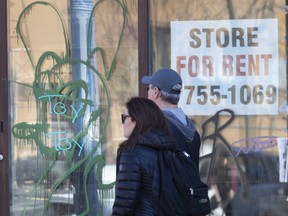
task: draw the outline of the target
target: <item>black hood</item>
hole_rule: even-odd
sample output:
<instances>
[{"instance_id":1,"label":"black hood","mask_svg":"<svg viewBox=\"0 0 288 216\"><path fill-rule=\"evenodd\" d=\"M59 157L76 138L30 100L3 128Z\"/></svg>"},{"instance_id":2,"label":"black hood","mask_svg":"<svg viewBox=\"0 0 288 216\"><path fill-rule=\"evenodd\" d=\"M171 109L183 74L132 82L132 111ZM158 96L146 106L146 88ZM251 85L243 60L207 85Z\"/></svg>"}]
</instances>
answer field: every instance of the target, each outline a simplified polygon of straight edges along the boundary
<instances>
[{"instance_id":1,"label":"black hood","mask_svg":"<svg viewBox=\"0 0 288 216\"><path fill-rule=\"evenodd\" d=\"M141 145L150 147L156 149L171 149L175 148L176 144L172 142L172 139L168 133L169 132L157 130L151 130L142 135L139 141L140 146Z\"/></svg>"},{"instance_id":2,"label":"black hood","mask_svg":"<svg viewBox=\"0 0 288 216\"><path fill-rule=\"evenodd\" d=\"M195 132L196 130L193 122L186 116L186 119L187 125L184 125L173 113L169 111L163 110L163 112L168 121L169 121L177 127L181 132L185 138L186 141L188 142L192 142L194 138Z\"/></svg>"}]
</instances>

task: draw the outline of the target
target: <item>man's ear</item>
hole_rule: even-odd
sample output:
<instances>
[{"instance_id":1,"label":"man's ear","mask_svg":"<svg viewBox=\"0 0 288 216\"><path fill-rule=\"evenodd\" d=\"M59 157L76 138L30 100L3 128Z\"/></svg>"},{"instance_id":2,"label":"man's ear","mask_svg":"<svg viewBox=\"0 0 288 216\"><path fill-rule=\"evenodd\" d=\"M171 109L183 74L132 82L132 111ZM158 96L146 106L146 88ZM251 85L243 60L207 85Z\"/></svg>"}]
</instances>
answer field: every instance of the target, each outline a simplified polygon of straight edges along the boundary
<instances>
[{"instance_id":1,"label":"man's ear","mask_svg":"<svg viewBox=\"0 0 288 216\"><path fill-rule=\"evenodd\" d=\"M154 95L154 99L156 99L160 98L160 93L161 93L159 89L157 87L153 87L155 88L152 90L154 90L154 94L152 95Z\"/></svg>"}]
</instances>

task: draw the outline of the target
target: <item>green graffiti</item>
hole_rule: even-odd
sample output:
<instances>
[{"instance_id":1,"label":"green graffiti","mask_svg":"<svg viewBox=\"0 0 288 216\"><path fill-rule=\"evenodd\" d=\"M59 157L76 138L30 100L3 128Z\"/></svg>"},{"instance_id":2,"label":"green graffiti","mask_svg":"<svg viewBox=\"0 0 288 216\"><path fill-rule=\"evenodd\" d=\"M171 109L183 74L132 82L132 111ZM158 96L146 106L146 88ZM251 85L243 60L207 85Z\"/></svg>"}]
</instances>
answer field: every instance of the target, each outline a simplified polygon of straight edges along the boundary
<instances>
[{"instance_id":1,"label":"green graffiti","mask_svg":"<svg viewBox=\"0 0 288 216\"><path fill-rule=\"evenodd\" d=\"M52 4L44 1L36 1L25 7L19 16L16 28L17 35L22 42L34 71L34 81L30 84L26 84L15 81L9 81L30 88L35 98L37 110L36 115L37 122L32 124L24 122L18 123L12 126L12 134L16 139L36 147L45 160L49 161L49 165L41 174L26 202L22 215L26 215L28 205L32 200L41 184L43 184L49 173L56 164L58 154L64 155L65 161L69 164L69 168L55 181L51 187L44 204L42 215L46 215L50 200L52 196L63 182L81 167L84 170L83 175L83 190L85 193L85 209L80 215L84 216L88 213L90 208L87 187L87 175L97 166L95 181L99 190L105 191L113 189L114 183L106 184L102 182L103 167L105 166L105 161L99 152L99 148L103 143L110 115L111 100L107 83L110 79L116 67L116 62L125 26L127 10L125 0L113 0L118 4L123 16L123 20L116 50L114 54L110 65L108 65L105 56L105 50L101 47L95 47L91 50L87 50L88 59L72 59L70 51L71 49L69 39L66 32L64 23L60 13ZM28 40L23 33L22 26L28 16L33 13L34 7L46 7L54 12L61 24L65 47L65 51L59 55L51 51L44 52L37 61L33 61L31 50L28 49ZM64 82L62 77L63 73L76 64L84 65L88 70L92 71L95 77L100 81L103 92L101 95L105 100L105 108L101 104L97 104L96 108L90 109L95 105L89 97L89 88L85 80L75 80L68 82ZM83 150L89 139L88 133L94 123L101 120L100 132L95 145L90 150L84 154ZM56 119L60 125L65 122L73 126L79 121L81 122L81 129L71 135L67 129L61 130L60 126L55 130L50 123L52 117ZM88 47L90 47L93 25L92 21L99 5L106 1L104 0L99 0L95 4L90 15L87 35ZM91 64L91 60L99 53L104 68L104 72L98 71L95 65ZM46 61L53 62L52 68L44 68ZM86 117L88 111L88 117L84 123L83 118ZM105 109L105 118L101 118L104 112ZM76 161L74 157L78 157Z\"/></svg>"}]
</instances>

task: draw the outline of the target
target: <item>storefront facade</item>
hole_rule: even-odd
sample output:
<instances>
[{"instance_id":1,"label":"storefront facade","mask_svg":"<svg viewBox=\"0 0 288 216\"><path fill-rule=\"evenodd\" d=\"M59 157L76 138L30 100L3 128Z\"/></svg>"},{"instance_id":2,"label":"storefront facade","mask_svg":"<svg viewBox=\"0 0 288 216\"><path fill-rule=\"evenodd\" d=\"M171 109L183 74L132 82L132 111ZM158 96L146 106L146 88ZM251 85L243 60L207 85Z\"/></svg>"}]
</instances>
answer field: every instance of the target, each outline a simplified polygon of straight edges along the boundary
<instances>
[{"instance_id":1,"label":"storefront facade","mask_svg":"<svg viewBox=\"0 0 288 216\"><path fill-rule=\"evenodd\" d=\"M46 1L24 0L1 0L0 5L0 84L1 111L0 116L0 180L1 186L0 215L110 215L114 197L116 147L124 140L120 116L124 109L124 103L132 96L147 96L146 87L140 84L141 77L164 67L171 67L179 73L184 81L179 105L194 122L201 136L200 167L201 178L208 184L213 215L285 216L288 209L287 159L287 88L286 25L287 2L282 0L255 1L249 0L234 1L230 0L176 0L110 0L100 1L92 0Z\"/></svg>"}]
</instances>

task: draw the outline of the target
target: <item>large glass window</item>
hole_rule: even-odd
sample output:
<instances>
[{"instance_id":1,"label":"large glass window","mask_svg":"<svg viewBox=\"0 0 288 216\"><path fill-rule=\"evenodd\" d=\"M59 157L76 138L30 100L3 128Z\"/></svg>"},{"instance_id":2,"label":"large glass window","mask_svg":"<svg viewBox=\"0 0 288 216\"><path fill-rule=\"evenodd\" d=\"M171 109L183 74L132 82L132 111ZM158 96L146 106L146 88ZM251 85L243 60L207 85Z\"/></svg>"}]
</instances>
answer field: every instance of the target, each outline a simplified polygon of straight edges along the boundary
<instances>
[{"instance_id":1,"label":"large glass window","mask_svg":"<svg viewBox=\"0 0 288 216\"><path fill-rule=\"evenodd\" d=\"M111 0L103 1L83 0L57 1L51 0L43 1L25 0L20 2L16 0L9 0L8 15L9 39L9 84L10 98L9 102L11 133L11 183L11 215L110 215L112 205L114 200L113 189L115 178L115 165L116 151L119 144L123 139L120 115L123 111L125 102L129 97L138 95L138 52L137 1L117 1Z\"/></svg>"},{"instance_id":2,"label":"large glass window","mask_svg":"<svg viewBox=\"0 0 288 216\"><path fill-rule=\"evenodd\" d=\"M277 147L282 142L286 143L287 127L287 89L285 40L286 36L285 11L285 1L281 0L271 1L256 1L244 0L240 1L226 0L207 1L203 0L182 0L178 1L168 0L163 1L151 0L149 4L150 16L150 66L153 72L162 67L171 67L179 72L183 79L183 86L181 98L179 105L195 122L202 139L200 171L203 178L210 186L209 191L214 215L284 215L287 210L287 198L288 194L287 181L280 180L280 175L283 174L279 160L282 156Z\"/></svg>"},{"instance_id":3,"label":"large glass window","mask_svg":"<svg viewBox=\"0 0 288 216\"><path fill-rule=\"evenodd\" d=\"M138 1L132 0L121 1L115 0L76 0L62 1L8 0L9 103L11 136L9 144L10 156L10 215L110 215L114 198L115 156L118 145L123 139L120 117L124 103L129 97L138 95L138 25ZM202 140L200 170L203 180L208 183L213 215L285 216L287 212L288 187L279 146L287 146L287 89L285 0L254 1L248 0L211 0L150 0L149 5L149 66L151 72L163 67L172 67L180 73L184 81L181 98L179 105L195 123Z\"/></svg>"}]
</instances>

